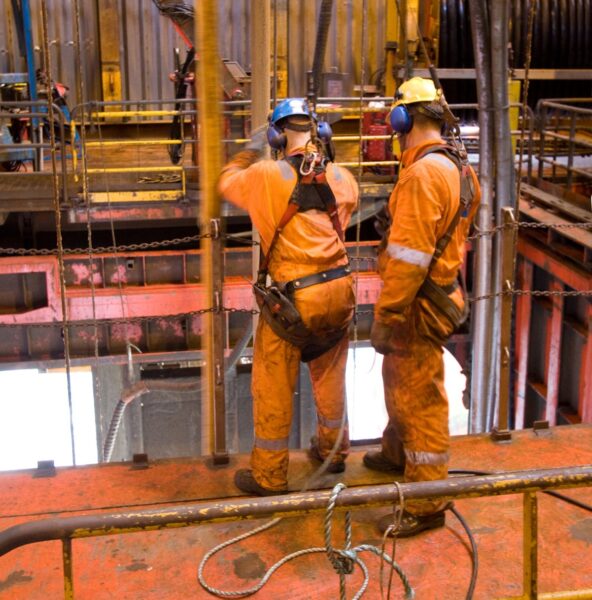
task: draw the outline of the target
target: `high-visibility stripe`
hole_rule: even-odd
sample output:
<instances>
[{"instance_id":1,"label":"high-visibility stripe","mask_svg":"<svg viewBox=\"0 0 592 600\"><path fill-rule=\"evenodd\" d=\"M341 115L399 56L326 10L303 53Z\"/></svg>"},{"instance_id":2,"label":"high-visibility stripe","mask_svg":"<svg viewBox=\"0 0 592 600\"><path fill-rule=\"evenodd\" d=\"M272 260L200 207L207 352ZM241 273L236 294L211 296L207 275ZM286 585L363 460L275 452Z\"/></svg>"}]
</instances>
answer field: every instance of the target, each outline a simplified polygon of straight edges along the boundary
<instances>
[{"instance_id":1,"label":"high-visibility stripe","mask_svg":"<svg viewBox=\"0 0 592 600\"><path fill-rule=\"evenodd\" d=\"M423 158L430 160L434 160L438 162L442 165L451 170L457 169L457 168L453 161L444 155L436 153L432 153Z\"/></svg>"},{"instance_id":2,"label":"high-visibility stripe","mask_svg":"<svg viewBox=\"0 0 592 600\"><path fill-rule=\"evenodd\" d=\"M428 253L410 248L394 243L390 243L387 248L387 252L391 258L400 260L407 263L421 267L427 268L431 261L432 255Z\"/></svg>"},{"instance_id":3,"label":"high-visibility stripe","mask_svg":"<svg viewBox=\"0 0 592 600\"><path fill-rule=\"evenodd\" d=\"M266 450L277 451L288 449L289 445L289 437L284 438L269 440L256 437L255 440L255 446L260 449Z\"/></svg>"},{"instance_id":4,"label":"high-visibility stripe","mask_svg":"<svg viewBox=\"0 0 592 600\"><path fill-rule=\"evenodd\" d=\"M405 448L405 453L407 461L416 465L424 464L425 465L442 465L448 463L450 457L448 452L438 453L419 451L413 451Z\"/></svg>"},{"instance_id":5,"label":"high-visibility stripe","mask_svg":"<svg viewBox=\"0 0 592 600\"><path fill-rule=\"evenodd\" d=\"M319 413L317 413L318 421L321 426L332 429L338 429L341 427L342 419L329 419L325 417Z\"/></svg>"}]
</instances>

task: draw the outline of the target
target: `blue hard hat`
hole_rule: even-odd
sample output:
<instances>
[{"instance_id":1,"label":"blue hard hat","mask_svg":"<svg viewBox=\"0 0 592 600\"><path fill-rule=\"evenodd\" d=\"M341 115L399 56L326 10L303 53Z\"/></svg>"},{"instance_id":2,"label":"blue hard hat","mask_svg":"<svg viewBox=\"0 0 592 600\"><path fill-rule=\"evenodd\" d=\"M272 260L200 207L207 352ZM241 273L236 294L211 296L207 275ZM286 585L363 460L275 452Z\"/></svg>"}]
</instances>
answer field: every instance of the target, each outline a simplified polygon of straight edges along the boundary
<instances>
[{"instance_id":1,"label":"blue hard hat","mask_svg":"<svg viewBox=\"0 0 592 600\"><path fill-rule=\"evenodd\" d=\"M273 111L270 118L270 123L275 125L280 121L285 118L293 116L302 116L311 117L307 102L305 98L288 98L277 104Z\"/></svg>"}]
</instances>

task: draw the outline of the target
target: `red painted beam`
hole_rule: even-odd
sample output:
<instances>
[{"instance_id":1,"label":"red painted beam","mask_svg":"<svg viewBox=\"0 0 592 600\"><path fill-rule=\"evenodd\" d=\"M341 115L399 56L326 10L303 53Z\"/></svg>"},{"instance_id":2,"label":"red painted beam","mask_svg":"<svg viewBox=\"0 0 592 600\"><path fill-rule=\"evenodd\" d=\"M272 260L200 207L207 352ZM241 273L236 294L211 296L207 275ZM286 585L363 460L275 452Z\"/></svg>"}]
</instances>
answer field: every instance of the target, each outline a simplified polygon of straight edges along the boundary
<instances>
[{"instance_id":1,"label":"red painted beam","mask_svg":"<svg viewBox=\"0 0 592 600\"><path fill-rule=\"evenodd\" d=\"M551 426L557 425L557 413L559 390L559 384L561 364L561 350L563 315L563 296L552 297L552 308L547 330L546 384L547 394L546 401L545 418ZM564 291L564 286L554 278L548 288L552 291Z\"/></svg>"},{"instance_id":2,"label":"red painted beam","mask_svg":"<svg viewBox=\"0 0 592 600\"><path fill-rule=\"evenodd\" d=\"M515 389L515 410L514 429L524 429L524 416L526 404L526 397L528 370L528 359L530 332L532 297L528 295L520 295L516 301L515 327L516 365L517 375ZM532 263L519 256L518 279L518 288L529 291L532 289L533 267Z\"/></svg>"}]
</instances>

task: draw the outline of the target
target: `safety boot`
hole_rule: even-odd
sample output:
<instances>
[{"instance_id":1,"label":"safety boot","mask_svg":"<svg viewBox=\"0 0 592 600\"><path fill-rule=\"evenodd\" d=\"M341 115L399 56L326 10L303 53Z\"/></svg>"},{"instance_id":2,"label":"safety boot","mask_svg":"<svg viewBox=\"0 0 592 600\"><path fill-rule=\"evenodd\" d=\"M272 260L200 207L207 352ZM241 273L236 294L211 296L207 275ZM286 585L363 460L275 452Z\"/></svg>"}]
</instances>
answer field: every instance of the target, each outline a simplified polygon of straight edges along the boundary
<instances>
[{"instance_id":1,"label":"safety boot","mask_svg":"<svg viewBox=\"0 0 592 600\"><path fill-rule=\"evenodd\" d=\"M402 475L405 470L404 466L397 465L388 460L387 458L381 450L369 450L363 457L363 462L366 467L372 470L389 473L398 474Z\"/></svg>"},{"instance_id":2,"label":"safety boot","mask_svg":"<svg viewBox=\"0 0 592 600\"><path fill-rule=\"evenodd\" d=\"M277 490L271 490L260 485L256 480L251 469L240 469L235 472L234 481L236 487L245 493L261 496L269 496L273 495L284 494L288 492L288 488Z\"/></svg>"},{"instance_id":3,"label":"safety boot","mask_svg":"<svg viewBox=\"0 0 592 600\"><path fill-rule=\"evenodd\" d=\"M399 527L396 532L396 538L406 538L414 536L424 531L439 528L445 526L445 512L453 505L450 502L444 509L427 515L415 515L404 510ZM387 514L378 521L377 526L381 534L385 533L393 523L393 514ZM389 537L394 537L395 531L393 528L388 534Z\"/></svg>"},{"instance_id":4,"label":"safety boot","mask_svg":"<svg viewBox=\"0 0 592 600\"><path fill-rule=\"evenodd\" d=\"M308 456L312 459L321 463L323 463L325 459L321 456L318 443L318 439L315 435L311 439L311 443L310 447L308 451ZM345 462L342 458L338 458L338 459L328 465L325 469L326 473L336 474L344 472L346 467Z\"/></svg>"}]
</instances>

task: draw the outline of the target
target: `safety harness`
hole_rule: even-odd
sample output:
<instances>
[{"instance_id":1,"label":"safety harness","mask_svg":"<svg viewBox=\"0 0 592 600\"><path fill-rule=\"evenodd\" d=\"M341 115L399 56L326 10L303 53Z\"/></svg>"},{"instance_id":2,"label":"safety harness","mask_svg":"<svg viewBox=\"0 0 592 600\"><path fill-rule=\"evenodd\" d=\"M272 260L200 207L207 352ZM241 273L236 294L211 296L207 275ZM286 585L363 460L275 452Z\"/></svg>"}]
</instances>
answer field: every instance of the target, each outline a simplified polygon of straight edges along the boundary
<instances>
[{"instance_id":1,"label":"safety harness","mask_svg":"<svg viewBox=\"0 0 592 600\"><path fill-rule=\"evenodd\" d=\"M449 243L461 219L469 215L475 196L475 188L466 152L449 144L429 148L419 156L418 161L430 154L437 153L442 154L452 161L459 168L460 178L460 199L459 206L445 233L437 242L425 279L417 293L430 301L450 323L454 331L466 320L468 314L468 303L465 304L464 310L461 311L449 296L458 286L458 279L461 279L461 285L466 293L461 271L453 284L446 286L441 286L435 283L430 274Z\"/></svg>"},{"instance_id":2,"label":"safety harness","mask_svg":"<svg viewBox=\"0 0 592 600\"><path fill-rule=\"evenodd\" d=\"M344 235L339 221L336 200L326 178L326 162L316 154L298 154L284 158L296 171L298 179L285 211L276 228L267 253L262 259L254 289L255 295L263 317L277 335L301 349L301 360L306 363L321 355L337 344L345 334L348 327L338 329L326 330L319 334L311 331L304 323L293 301L295 291L303 288L337 279L348 275L352 272L349 264L296 279L283 284L273 282L267 287L268 271L272 253L282 231L297 213L315 209L327 213L340 240L344 242Z\"/></svg>"}]
</instances>

